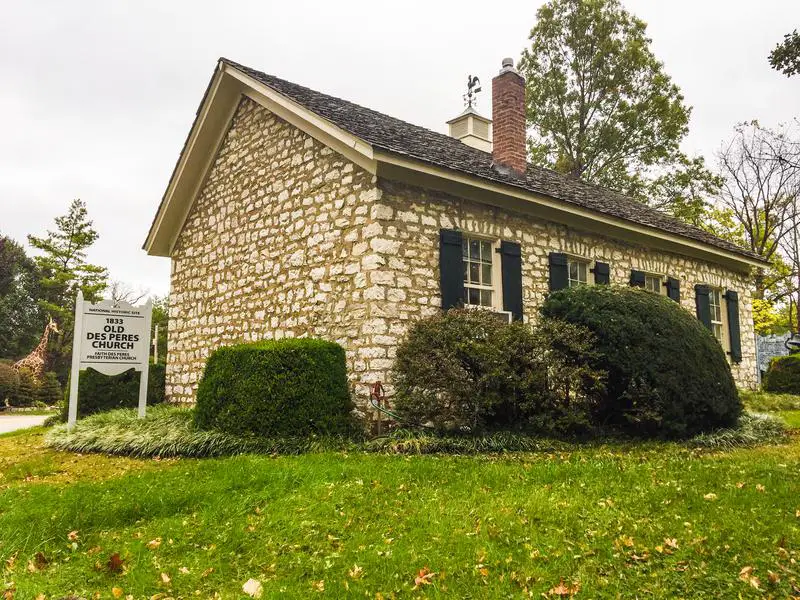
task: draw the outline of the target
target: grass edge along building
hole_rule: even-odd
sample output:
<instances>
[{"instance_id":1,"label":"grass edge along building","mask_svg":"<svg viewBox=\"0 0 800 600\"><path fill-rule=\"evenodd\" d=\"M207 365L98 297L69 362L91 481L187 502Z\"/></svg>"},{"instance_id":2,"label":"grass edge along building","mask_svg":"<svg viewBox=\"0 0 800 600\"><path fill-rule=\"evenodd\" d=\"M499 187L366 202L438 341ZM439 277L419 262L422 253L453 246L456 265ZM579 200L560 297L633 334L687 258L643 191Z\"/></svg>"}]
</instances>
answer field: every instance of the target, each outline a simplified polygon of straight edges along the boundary
<instances>
[{"instance_id":1,"label":"grass edge along building","mask_svg":"<svg viewBox=\"0 0 800 600\"><path fill-rule=\"evenodd\" d=\"M526 163L524 82L508 58L492 83L492 120L469 108L448 123L450 135L440 134L220 58L143 247L151 255L171 257L171 280L166 393L169 401L192 402L209 353L224 344L310 335L338 342L345 348L354 397L363 404L374 381L388 381L396 346L411 321L461 303L493 310L510 319L534 318L548 290L579 284L635 285L672 298L712 330L727 353L736 382L743 387L756 387L756 361L750 287L752 269L766 264L759 256L617 193Z\"/></svg>"}]
</instances>

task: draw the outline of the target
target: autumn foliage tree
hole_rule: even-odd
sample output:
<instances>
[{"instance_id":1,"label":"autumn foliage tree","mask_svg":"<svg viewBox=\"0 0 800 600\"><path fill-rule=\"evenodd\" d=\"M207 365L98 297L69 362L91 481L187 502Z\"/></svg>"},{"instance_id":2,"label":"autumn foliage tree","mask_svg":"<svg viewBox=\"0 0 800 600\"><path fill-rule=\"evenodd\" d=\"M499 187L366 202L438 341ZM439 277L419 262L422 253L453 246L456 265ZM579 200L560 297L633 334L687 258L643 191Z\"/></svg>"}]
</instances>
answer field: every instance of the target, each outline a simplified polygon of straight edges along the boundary
<instances>
[{"instance_id":1,"label":"autumn foliage tree","mask_svg":"<svg viewBox=\"0 0 800 600\"><path fill-rule=\"evenodd\" d=\"M797 230L800 225L800 212L797 207L800 194L800 140L794 139L788 128L769 129L754 121L738 125L731 140L722 146L717 155L723 183L719 196L719 203L723 211L730 216L741 238L739 243L772 263L770 268L757 270L754 280L754 297L771 305L792 298L796 302L800 287L798 276L800 264Z\"/></svg>"}]
</instances>

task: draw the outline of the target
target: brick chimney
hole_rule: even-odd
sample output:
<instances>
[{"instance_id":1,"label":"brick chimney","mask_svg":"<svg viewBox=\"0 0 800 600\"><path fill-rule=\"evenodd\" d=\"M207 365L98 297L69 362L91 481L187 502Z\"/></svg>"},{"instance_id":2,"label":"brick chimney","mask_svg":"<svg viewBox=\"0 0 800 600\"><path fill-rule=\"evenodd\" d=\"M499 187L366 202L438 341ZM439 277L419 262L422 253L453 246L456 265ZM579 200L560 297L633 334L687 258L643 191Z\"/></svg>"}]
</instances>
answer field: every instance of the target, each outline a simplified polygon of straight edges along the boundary
<instances>
[{"instance_id":1,"label":"brick chimney","mask_svg":"<svg viewBox=\"0 0 800 600\"><path fill-rule=\"evenodd\" d=\"M513 65L513 59L505 58L502 62L502 68L500 72L492 81L493 160L495 165L502 168L510 169L518 174L524 174L527 166L526 153L526 130L524 78L517 72Z\"/></svg>"}]
</instances>

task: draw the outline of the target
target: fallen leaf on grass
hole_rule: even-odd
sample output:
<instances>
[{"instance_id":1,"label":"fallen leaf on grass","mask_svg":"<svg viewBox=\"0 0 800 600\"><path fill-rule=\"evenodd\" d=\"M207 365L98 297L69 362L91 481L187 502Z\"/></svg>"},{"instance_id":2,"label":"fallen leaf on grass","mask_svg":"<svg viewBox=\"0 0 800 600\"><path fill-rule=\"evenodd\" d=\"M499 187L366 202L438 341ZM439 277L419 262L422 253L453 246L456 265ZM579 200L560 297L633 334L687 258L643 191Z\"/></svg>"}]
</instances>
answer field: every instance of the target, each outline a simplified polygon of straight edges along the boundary
<instances>
[{"instance_id":1,"label":"fallen leaf on grass","mask_svg":"<svg viewBox=\"0 0 800 600\"><path fill-rule=\"evenodd\" d=\"M163 572L160 575L161 581L166 584L168 584L172 581L170 577L167 573Z\"/></svg>"},{"instance_id":2,"label":"fallen leaf on grass","mask_svg":"<svg viewBox=\"0 0 800 600\"><path fill-rule=\"evenodd\" d=\"M112 573L122 573L124 566L124 562L120 556L118 552L114 552L109 558L106 564L108 571Z\"/></svg>"},{"instance_id":3,"label":"fallen leaf on grass","mask_svg":"<svg viewBox=\"0 0 800 600\"><path fill-rule=\"evenodd\" d=\"M35 555L33 560L28 561L27 570L32 573L40 571L46 568L50 561L48 560L42 552L37 552Z\"/></svg>"},{"instance_id":4,"label":"fallen leaf on grass","mask_svg":"<svg viewBox=\"0 0 800 600\"><path fill-rule=\"evenodd\" d=\"M122 589L118 587L113 587L111 591L114 598L121 598L123 594L124 593Z\"/></svg>"},{"instance_id":5,"label":"fallen leaf on grass","mask_svg":"<svg viewBox=\"0 0 800 600\"><path fill-rule=\"evenodd\" d=\"M716 494L712 492L713 493L708 493L703 496L704 499L708 501L714 501L718 498Z\"/></svg>"},{"instance_id":6,"label":"fallen leaf on grass","mask_svg":"<svg viewBox=\"0 0 800 600\"><path fill-rule=\"evenodd\" d=\"M414 582L415 584L413 589L417 589L423 585L428 585L432 584L431 579L436 576L436 573L430 571L427 565L420 570L415 578Z\"/></svg>"},{"instance_id":7,"label":"fallen leaf on grass","mask_svg":"<svg viewBox=\"0 0 800 600\"><path fill-rule=\"evenodd\" d=\"M243 584L242 588L245 593L251 597L256 598L261 598L263 592L263 588L261 582L255 579L251 578Z\"/></svg>"},{"instance_id":8,"label":"fallen leaf on grass","mask_svg":"<svg viewBox=\"0 0 800 600\"><path fill-rule=\"evenodd\" d=\"M200 577L203 578L204 578L211 574L214 570L214 568L213 567L209 567L201 573Z\"/></svg>"},{"instance_id":9,"label":"fallen leaf on grass","mask_svg":"<svg viewBox=\"0 0 800 600\"><path fill-rule=\"evenodd\" d=\"M627 535L622 535L614 540L614 545L617 549L621 549L626 547L630 548L634 546L634 541L632 537Z\"/></svg>"},{"instance_id":10,"label":"fallen leaf on grass","mask_svg":"<svg viewBox=\"0 0 800 600\"><path fill-rule=\"evenodd\" d=\"M548 596L557 596L561 597L570 596L574 596L580 590L580 585L576 583L572 585L566 585L562 579L558 585L550 589L547 593Z\"/></svg>"},{"instance_id":11,"label":"fallen leaf on grass","mask_svg":"<svg viewBox=\"0 0 800 600\"><path fill-rule=\"evenodd\" d=\"M190 571L187 567L183 566L179 568L179 572L182 574L190 574Z\"/></svg>"},{"instance_id":12,"label":"fallen leaf on grass","mask_svg":"<svg viewBox=\"0 0 800 600\"><path fill-rule=\"evenodd\" d=\"M776 584L780 582L780 576L776 573L770 570L768 570L768 581L772 584Z\"/></svg>"},{"instance_id":13,"label":"fallen leaf on grass","mask_svg":"<svg viewBox=\"0 0 800 600\"><path fill-rule=\"evenodd\" d=\"M752 587L756 589L760 589L760 582L759 578L753 575L754 568L751 566L744 566L740 571L739 575L739 579L747 583Z\"/></svg>"},{"instance_id":14,"label":"fallen leaf on grass","mask_svg":"<svg viewBox=\"0 0 800 600\"><path fill-rule=\"evenodd\" d=\"M323 580L318 581L313 583L313 587L316 591L320 592L324 592L325 590L325 584Z\"/></svg>"},{"instance_id":15,"label":"fallen leaf on grass","mask_svg":"<svg viewBox=\"0 0 800 600\"><path fill-rule=\"evenodd\" d=\"M67 537L69 541L74 542L78 540L79 538L79 531L77 530L73 530L68 533Z\"/></svg>"},{"instance_id":16,"label":"fallen leaf on grass","mask_svg":"<svg viewBox=\"0 0 800 600\"><path fill-rule=\"evenodd\" d=\"M746 483L744 482L737 482L736 485L737 489L743 489L746 485Z\"/></svg>"},{"instance_id":17,"label":"fallen leaf on grass","mask_svg":"<svg viewBox=\"0 0 800 600\"><path fill-rule=\"evenodd\" d=\"M764 492L766 487L761 484L757 484L755 487L756 490L760 492Z\"/></svg>"},{"instance_id":18,"label":"fallen leaf on grass","mask_svg":"<svg viewBox=\"0 0 800 600\"><path fill-rule=\"evenodd\" d=\"M354 563L352 570L351 568L348 572L348 576L353 579L360 579L363 575L364 572L362 567L361 567Z\"/></svg>"},{"instance_id":19,"label":"fallen leaf on grass","mask_svg":"<svg viewBox=\"0 0 800 600\"><path fill-rule=\"evenodd\" d=\"M158 537L148 542L146 545L147 548L153 550L159 548L162 542L162 538Z\"/></svg>"}]
</instances>

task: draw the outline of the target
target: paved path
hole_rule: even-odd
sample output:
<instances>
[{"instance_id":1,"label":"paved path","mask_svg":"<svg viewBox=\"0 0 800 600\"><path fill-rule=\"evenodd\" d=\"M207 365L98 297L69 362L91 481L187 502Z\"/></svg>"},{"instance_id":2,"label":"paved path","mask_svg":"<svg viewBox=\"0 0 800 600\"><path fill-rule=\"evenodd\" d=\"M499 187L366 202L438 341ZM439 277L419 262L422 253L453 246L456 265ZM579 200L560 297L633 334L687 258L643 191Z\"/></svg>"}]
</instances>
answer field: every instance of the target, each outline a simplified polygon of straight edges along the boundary
<instances>
[{"instance_id":1,"label":"paved path","mask_svg":"<svg viewBox=\"0 0 800 600\"><path fill-rule=\"evenodd\" d=\"M33 416L23 415L0 415L0 433L5 433L21 429L37 426L42 424L47 419L46 415Z\"/></svg>"}]
</instances>

